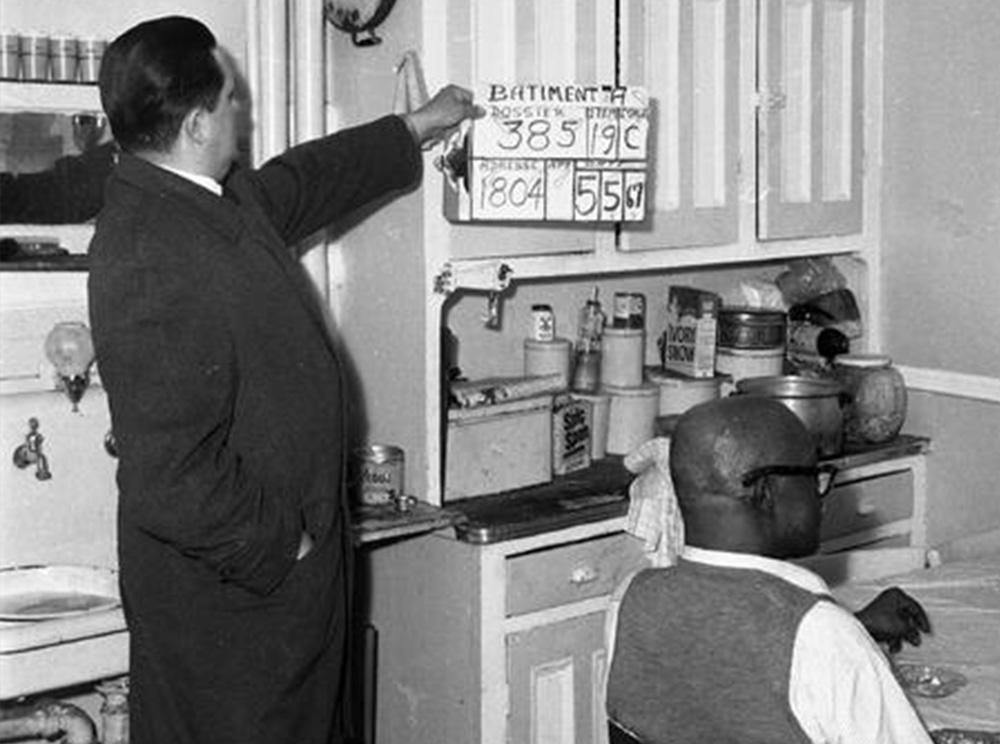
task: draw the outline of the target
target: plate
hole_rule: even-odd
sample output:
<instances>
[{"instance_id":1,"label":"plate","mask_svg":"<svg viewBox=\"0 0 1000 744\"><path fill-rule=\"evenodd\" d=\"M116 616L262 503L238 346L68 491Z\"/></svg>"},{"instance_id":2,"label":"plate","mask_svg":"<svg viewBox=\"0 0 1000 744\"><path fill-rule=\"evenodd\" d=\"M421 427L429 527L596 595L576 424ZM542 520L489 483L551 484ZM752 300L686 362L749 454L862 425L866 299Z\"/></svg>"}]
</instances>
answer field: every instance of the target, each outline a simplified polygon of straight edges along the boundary
<instances>
[{"instance_id":1,"label":"plate","mask_svg":"<svg viewBox=\"0 0 1000 744\"><path fill-rule=\"evenodd\" d=\"M117 607L120 603L117 571L102 567L67 565L12 567L0 569L0 620L13 621L39 621L99 612Z\"/></svg>"},{"instance_id":2,"label":"plate","mask_svg":"<svg viewBox=\"0 0 1000 744\"><path fill-rule=\"evenodd\" d=\"M916 696L931 698L941 698L949 696L968 683L967 677L959 672L940 666L903 663L897 663L894 667L895 673L901 684L907 691Z\"/></svg>"}]
</instances>

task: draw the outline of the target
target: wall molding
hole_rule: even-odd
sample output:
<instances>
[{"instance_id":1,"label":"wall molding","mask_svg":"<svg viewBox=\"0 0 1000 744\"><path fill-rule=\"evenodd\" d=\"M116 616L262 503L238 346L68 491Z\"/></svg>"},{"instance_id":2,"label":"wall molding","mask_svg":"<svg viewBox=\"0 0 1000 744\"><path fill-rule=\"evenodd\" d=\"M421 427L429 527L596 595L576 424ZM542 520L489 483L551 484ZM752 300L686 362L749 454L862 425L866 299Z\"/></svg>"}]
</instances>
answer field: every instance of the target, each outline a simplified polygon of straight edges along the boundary
<instances>
[{"instance_id":1,"label":"wall molding","mask_svg":"<svg viewBox=\"0 0 1000 744\"><path fill-rule=\"evenodd\" d=\"M908 389L932 393L959 397L996 403L1000 403L1000 378L969 374L945 370L896 365L904 377Z\"/></svg>"}]
</instances>

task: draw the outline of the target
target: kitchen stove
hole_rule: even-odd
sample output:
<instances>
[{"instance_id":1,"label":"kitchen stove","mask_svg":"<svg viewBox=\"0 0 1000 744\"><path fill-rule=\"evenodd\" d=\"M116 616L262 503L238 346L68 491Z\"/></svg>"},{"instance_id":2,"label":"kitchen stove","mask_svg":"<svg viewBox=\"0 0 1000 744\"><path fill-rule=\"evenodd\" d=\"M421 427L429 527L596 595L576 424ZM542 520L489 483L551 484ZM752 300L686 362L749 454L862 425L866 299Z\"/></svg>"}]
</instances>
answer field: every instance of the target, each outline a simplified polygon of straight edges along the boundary
<instances>
[{"instance_id":1,"label":"kitchen stove","mask_svg":"<svg viewBox=\"0 0 1000 744\"><path fill-rule=\"evenodd\" d=\"M628 487L634 475L625 468L621 457L609 457L595 463L587 469L556 477L550 483L503 492L493 495L456 500L448 503L447 508L462 515L455 527L457 537L468 543L487 544L626 515L628 508Z\"/></svg>"}]
</instances>

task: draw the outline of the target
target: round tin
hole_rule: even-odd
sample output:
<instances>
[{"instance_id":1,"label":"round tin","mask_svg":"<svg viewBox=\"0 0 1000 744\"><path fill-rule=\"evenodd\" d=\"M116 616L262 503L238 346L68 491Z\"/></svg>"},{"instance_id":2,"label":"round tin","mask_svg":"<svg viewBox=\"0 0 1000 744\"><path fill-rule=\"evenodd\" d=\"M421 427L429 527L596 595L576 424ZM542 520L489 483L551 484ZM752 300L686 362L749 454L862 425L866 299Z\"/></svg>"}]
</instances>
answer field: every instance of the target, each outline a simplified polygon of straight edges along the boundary
<instances>
[{"instance_id":1,"label":"round tin","mask_svg":"<svg viewBox=\"0 0 1000 744\"><path fill-rule=\"evenodd\" d=\"M372 444L357 451L360 492L359 497L362 505L378 505L392 503L404 496L405 480L405 458L404 451L396 446L384 444Z\"/></svg>"},{"instance_id":2,"label":"round tin","mask_svg":"<svg viewBox=\"0 0 1000 744\"><path fill-rule=\"evenodd\" d=\"M782 311L745 308L724 308L719 311L717 329L718 333L717 346L732 349L784 349L786 338L786 314Z\"/></svg>"}]
</instances>

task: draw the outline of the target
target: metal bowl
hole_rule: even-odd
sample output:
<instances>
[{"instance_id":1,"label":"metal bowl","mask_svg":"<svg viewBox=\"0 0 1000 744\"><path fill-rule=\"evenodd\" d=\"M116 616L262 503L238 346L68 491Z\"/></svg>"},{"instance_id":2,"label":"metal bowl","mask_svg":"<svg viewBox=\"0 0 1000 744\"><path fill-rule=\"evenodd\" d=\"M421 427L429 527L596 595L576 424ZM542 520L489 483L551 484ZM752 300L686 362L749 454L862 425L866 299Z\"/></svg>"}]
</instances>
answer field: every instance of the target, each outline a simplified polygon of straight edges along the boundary
<instances>
[{"instance_id":1,"label":"metal bowl","mask_svg":"<svg viewBox=\"0 0 1000 744\"><path fill-rule=\"evenodd\" d=\"M736 394L765 396L779 401L797 415L815 439L819 455L824 457L840 454L843 443L843 409L844 398L841 385L833 380L800 376L783 375L777 376L744 378L736 383Z\"/></svg>"}]
</instances>

